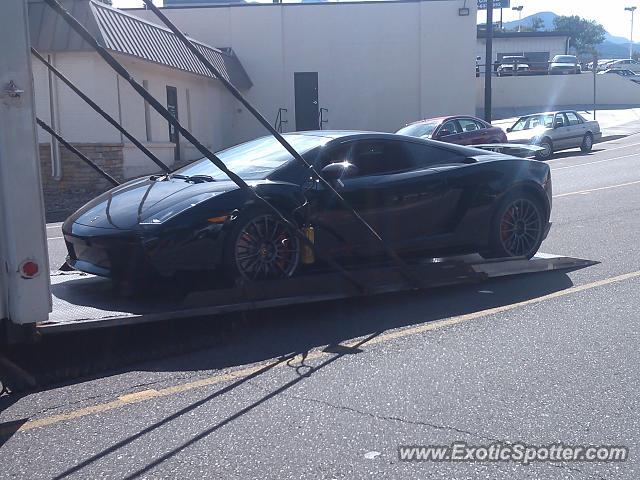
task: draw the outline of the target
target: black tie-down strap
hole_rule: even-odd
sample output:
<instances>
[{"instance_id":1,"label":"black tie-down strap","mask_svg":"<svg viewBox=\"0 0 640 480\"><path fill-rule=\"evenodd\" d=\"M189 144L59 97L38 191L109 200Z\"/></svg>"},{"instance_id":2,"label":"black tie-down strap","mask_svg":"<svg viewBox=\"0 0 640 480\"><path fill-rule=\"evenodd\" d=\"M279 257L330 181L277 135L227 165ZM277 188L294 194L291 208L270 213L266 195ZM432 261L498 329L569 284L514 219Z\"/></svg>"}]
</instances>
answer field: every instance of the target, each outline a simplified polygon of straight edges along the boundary
<instances>
[{"instance_id":1,"label":"black tie-down strap","mask_svg":"<svg viewBox=\"0 0 640 480\"><path fill-rule=\"evenodd\" d=\"M47 132L84 162L97 172L114 186L118 186L120 183L111 176L85 155L68 142L50 126L40 119L36 117L36 121L40 127Z\"/></svg>"}]
</instances>

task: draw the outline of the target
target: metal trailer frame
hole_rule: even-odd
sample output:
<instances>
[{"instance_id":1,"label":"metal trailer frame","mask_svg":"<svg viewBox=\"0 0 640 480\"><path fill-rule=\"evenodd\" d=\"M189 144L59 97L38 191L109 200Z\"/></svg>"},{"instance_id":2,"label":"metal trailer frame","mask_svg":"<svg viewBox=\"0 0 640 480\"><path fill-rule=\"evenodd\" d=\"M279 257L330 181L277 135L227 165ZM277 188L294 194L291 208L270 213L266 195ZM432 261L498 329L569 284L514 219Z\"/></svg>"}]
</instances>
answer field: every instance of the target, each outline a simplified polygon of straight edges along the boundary
<instances>
[{"instance_id":1,"label":"metal trailer frame","mask_svg":"<svg viewBox=\"0 0 640 480\"><path fill-rule=\"evenodd\" d=\"M7 0L2 3L2 26L0 30L0 44L4 47L0 56L0 116L1 120L0 137L0 233L0 320L10 318L6 328L16 325L28 325L47 317L51 307L49 280L49 264L44 221L44 212L35 117L34 97L27 10L28 6L26 0ZM29 272L22 270L31 261ZM34 264L38 269L35 275L24 275L34 272Z\"/></svg>"},{"instance_id":2,"label":"metal trailer frame","mask_svg":"<svg viewBox=\"0 0 640 480\"><path fill-rule=\"evenodd\" d=\"M206 288L174 298L155 297L127 299L114 292L108 279L76 272L55 272L52 276L53 311L48 321L36 324L37 331L43 335L49 334L202 316L318 302L415 290L405 279L403 273L389 261L382 264L350 268L349 272L355 279L368 285L368 293L362 294L350 287L349 281L338 272L321 272L263 283L249 283L232 288ZM444 286L477 283L493 278L513 276L529 273L557 271L584 268L598 263L590 260L541 253L531 259L513 258L487 260L476 254L453 257L414 259L407 267L412 275L420 278L422 289Z\"/></svg>"}]
</instances>

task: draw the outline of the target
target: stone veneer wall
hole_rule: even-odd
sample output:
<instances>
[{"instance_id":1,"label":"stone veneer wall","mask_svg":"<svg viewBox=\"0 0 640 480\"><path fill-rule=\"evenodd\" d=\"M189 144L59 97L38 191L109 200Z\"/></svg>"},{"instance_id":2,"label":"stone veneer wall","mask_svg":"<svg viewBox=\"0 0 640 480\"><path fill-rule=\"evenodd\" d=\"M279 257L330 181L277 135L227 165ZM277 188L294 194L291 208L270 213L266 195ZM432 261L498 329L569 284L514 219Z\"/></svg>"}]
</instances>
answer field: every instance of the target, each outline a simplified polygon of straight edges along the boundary
<instances>
[{"instance_id":1,"label":"stone veneer wall","mask_svg":"<svg viewBox=\"0 0 640 480\"><path fill-rule=\"evenodd\" d=\"M63 220L77 209L96 196L112 188L111 184L64 146L60 146L62 177L59 181L52 177L51 150L49 143L42 143L39 147L41 170L46 217L48 222ZM123 144L115 144L95 143L93 144L72 144L79 150L118 181L123 180Z\"/></svg>"}]
</instances>

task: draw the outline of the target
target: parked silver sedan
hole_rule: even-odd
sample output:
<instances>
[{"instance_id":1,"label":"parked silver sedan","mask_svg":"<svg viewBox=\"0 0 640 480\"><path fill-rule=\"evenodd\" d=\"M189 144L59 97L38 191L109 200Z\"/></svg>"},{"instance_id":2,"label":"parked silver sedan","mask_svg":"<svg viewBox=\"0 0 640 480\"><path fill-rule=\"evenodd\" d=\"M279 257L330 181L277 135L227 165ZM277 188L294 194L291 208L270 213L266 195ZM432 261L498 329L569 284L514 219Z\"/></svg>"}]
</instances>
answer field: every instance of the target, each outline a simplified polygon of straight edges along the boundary
<instances>
[{"instance_id":1,"label":"parked silver sedan","mask_svg":"<svg viewBox=\"0 0 640 480\"><path fill-rule=\"evenodd\" d=\"M510 143L539 145L542 149L535 154L538 159L543 160L550 158L555 151L580 147L583 152L591 151L593 144L601 139L602 135L598 122L587 120L574 110L550 112L529 115L519 118L512 127L507 129L507 138Z\"/></svg>"}]
</instances>

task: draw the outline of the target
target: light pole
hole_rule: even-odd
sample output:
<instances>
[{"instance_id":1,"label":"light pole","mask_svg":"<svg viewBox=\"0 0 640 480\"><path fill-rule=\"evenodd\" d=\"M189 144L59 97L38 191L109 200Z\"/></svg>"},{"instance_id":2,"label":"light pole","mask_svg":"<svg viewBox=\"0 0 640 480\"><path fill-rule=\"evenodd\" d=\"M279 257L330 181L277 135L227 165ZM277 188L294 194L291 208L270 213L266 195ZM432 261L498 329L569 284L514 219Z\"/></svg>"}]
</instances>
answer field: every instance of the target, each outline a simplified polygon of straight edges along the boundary
<instances>
[{"instance_id":1,"label":"light pole","mask_svg":"<svg viewBox=\"0 0 640 480\"><path fill-rule=\"evenodd\" d=\"M635 6L631 6L633 7L625 7L625 11L627 11L631 12L631 33L630 37L629 54L629 59L632 59L633 53L633 37L634 17L634 13L637 7Z\"/></svg>"},{"instance_id":2,"label":"light pole","mask_svg":"<svg viewBox=\"0 0 640 480\"><path fill-rule=\"evenodd\" d=\"M521 32L521 25L522 15L522 11L524 7L521 4L520 6L512 7L513 12L514 11L518 11L519 15L518 30L518 32Z\"/></svg>"}]
</instances>

